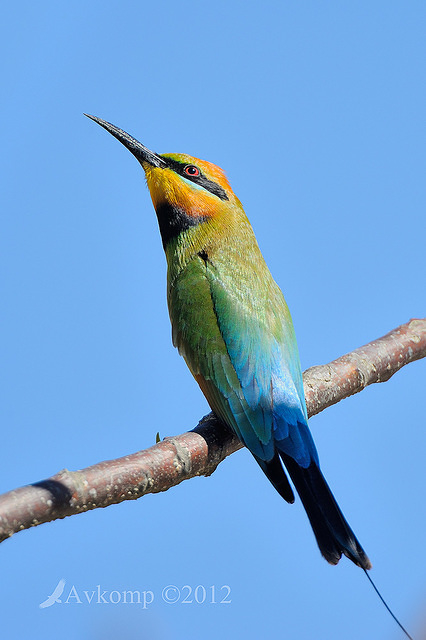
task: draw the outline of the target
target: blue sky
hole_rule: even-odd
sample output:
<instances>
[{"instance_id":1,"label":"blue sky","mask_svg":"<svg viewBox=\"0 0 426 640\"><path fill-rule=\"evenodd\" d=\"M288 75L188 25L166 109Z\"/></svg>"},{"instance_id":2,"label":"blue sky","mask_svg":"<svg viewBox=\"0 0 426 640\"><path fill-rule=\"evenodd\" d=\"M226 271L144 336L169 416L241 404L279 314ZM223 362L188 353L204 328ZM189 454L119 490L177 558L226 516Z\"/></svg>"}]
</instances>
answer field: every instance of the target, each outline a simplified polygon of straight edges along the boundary
<instances>
[{"instance_id":1,"label":"blue sky","mask_svg":"<svg viewBox=\"0 0 426 640\"><path fill-rule=\"evenodd\" d=\"M158 152L185 152L223 166L246 209L272 273L284 291L295 324L303 368L327 362L424 313L425 162L425 5L421 2L312 2L118 3L21 2L4 8L1 29L2 69L2 132L1 335L3 437L0 452L0 491L46 478L64 467L74 470L153 445L158 430L163 438L192 428L209 407L172 345L165 296L165 263L155 217L141 168L127 150L82 115L84 111L110 120ZM402 637L360 570L345 560L333 568L321 558L300 502L290 507L275 494L246 450L227 459L211 477L195 479L162 494L60 521L18 534L0 546L2 629L5 637L127 639L271 637L317 640ZM419 638L426 591L423 547L426 522L424 500L426 440L423 413L425 363L417 361L385 384L377 385L313 418L311 424L325 476L374 565L371 575L405 625ZM151 606L70 602L38 609L62 577L65 581L63 600L72 591L153 591ZM206 588L206 603L184 603L185 586ZM219 594L224 584L230 586L230 604L210 603L213 585ZM170 584L182 590L177 604L164 603L161 591Z\"/></svg>"}]
</instances>

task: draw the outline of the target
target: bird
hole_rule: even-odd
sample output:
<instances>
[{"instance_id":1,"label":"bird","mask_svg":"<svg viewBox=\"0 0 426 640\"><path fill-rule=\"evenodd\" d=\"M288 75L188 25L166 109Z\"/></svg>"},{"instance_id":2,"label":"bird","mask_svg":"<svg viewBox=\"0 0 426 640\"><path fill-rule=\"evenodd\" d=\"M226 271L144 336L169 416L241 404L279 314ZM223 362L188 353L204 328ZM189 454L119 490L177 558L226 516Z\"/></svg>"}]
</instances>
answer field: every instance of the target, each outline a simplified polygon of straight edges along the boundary
<instances>
[{"instance_id":1,"label":"bird","mask_svg":"<svg viewBox=\"0 0 426 640\"><path fill-rule=\"evenodd\" d=\"M167 300L172 329L172 339L216 416L229 427L249 450L273 486L287 503L295 500L290 478L305 509L322 556L331 564L336 565L343 555L365 571L371 568L371 562L342 513L321 471L317 450L309 428L300 361L292 319L282 292L272 276L263 257L251 225L223 170L212 163L181 153L156 154L123 130L96 116L85 114L119 140L136 158L142 166L157 218L167 262Z\"/></svg>"}]
</instances>

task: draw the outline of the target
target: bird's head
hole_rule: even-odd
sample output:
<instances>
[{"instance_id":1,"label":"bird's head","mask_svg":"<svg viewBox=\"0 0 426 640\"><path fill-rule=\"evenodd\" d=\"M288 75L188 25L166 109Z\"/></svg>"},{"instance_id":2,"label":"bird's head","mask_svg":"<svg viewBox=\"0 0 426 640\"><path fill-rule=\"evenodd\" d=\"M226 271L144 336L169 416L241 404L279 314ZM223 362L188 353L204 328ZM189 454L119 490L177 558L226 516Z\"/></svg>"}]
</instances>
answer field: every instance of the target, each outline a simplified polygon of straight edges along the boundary
<instances>
[{"instance_id":1,"label":"bird's head","mask_svg":"<svg viewBox=\"0 0 426 640\"><path fill-rule=\"evenodd\" d=\"M220 220L233 210L242 208L231 188L223 170L211 163L183 154L158 154L150 150L124 131L97 117L89 115L89 117L108 131L124 145L139 161L145 172L147 183L158 219L164 247L168 245L169 241L179 236L182 232L207 221Z\"/></svg>"}]
</instances>

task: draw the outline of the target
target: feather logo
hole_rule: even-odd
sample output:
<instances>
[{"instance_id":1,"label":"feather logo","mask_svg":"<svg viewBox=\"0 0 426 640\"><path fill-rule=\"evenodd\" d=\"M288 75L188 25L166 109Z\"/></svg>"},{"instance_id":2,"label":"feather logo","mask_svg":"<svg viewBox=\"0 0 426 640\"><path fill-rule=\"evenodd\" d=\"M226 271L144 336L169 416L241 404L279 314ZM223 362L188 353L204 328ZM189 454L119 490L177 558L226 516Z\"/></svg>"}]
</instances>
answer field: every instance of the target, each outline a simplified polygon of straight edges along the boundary
<instances>
[{"instance_id":1,"label":"feather logo","mask_svg":"<svg viewBox=\"0 0 426 640\"><path fill-rule=\"evenodd\" d=\"M46 608L51 606L56 603L61 603L60 597L63 593L66 581L62 577L58 583L51 595L43 602L39 606L39 608Z\"/></svg>"}]
</instances>

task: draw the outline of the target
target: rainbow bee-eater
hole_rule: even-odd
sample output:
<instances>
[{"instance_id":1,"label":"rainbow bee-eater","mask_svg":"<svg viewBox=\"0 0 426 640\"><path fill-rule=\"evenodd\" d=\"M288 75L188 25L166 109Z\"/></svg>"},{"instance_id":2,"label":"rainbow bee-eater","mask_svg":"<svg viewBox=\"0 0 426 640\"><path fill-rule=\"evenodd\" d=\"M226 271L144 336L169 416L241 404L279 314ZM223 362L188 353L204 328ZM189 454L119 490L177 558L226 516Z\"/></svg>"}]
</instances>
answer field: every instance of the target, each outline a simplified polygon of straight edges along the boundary
<instances>
[{"instance_id":1,"label":"rainbow bee-eater","mask_svg":"<svg viewBox=\"0 0 426 640\"><path fill-rule=\"evenodd\" d=\"M337 564L343 554L365 570L371 568L371 563L339 508L320 469L317 451L309 429L300 361L291 317L282 293L267 267L250 224L222 169L208 162L183 154L157 154L117 127L94 116L88 116L113 135L135 156L144 169L147 183L157 216L167 263L167 295L173 343L183 357L216 416L231 428L252 454L278 493L289 503L294 503L294 495L286 473L286 469L304 505L322 555L332 564Z\"/></svg>"}]
</instances>

